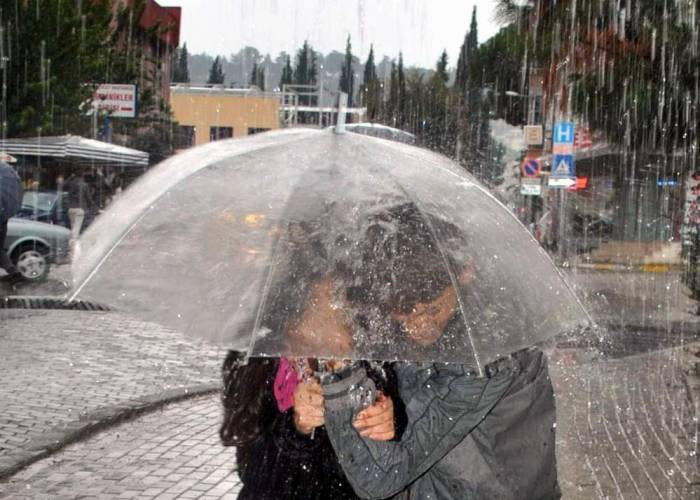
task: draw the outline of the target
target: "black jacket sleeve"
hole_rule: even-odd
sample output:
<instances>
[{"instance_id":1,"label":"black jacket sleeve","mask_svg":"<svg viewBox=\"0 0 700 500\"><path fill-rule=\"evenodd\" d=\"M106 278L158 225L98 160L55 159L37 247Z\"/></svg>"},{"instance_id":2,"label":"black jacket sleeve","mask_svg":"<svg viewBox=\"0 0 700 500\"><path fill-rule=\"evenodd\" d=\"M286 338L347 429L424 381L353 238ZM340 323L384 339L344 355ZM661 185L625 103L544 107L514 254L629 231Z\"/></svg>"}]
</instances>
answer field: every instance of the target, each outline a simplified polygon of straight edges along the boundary
<instances>
[{"instance_id":1,"label":"black jacket sleeve","mask_svg":"<svg viewBox=\"0 0 700 500\"><path fill-rule=\"evenodd\" d=\"M352 426L352 421L358 410L357 402L362 400L363 388L366 378L352 384L341 399L336 388L324 385L324 393L333 395L332 400L326 399L326 428L340 463L349 481L358 495L364 498L385 498L399 493L424 473L458 444L480 423L507 391L513 379L506 375L497 375L490 379L475 376L461 365L432 365L430 377L415 380L426 380L411 392L410 399L404 401L407 420L407 425L400 440L392 442L380 442L362 438Z\"/></svg>"}]
</instances>

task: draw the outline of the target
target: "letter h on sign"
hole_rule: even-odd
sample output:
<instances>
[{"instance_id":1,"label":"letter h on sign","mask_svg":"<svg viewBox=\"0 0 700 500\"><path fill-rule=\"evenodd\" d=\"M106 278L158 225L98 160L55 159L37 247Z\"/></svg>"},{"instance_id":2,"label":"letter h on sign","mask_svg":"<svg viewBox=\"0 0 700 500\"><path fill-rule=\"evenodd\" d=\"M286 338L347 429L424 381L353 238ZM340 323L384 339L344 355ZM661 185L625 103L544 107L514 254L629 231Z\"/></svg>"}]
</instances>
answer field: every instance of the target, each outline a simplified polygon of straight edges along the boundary
<instances>
[{"instance_id":1,"label":"letter h on sign","mask_svg":"<svg viewBox=\"0 0 700 500\"><path fill-rule=\"evenodd\" d=\"M575 135L574 132L574 124L569 122L556 122L554 129L554 134L553 143L558 144L573 144Z\"/></svg>"}]
</instances>

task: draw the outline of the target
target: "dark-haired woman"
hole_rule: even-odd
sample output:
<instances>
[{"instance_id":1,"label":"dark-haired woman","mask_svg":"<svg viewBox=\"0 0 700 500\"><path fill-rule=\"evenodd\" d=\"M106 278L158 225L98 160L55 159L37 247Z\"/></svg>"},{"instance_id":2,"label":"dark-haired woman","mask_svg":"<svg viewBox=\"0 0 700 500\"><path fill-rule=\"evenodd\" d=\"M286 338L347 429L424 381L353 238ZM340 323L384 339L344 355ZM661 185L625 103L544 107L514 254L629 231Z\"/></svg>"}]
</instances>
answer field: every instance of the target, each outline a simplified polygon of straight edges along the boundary
<instances>
[{"instance_id":1,"label":"dark-haired woman","mask_svg":"<svg viewBox=\"0 0 700 500\"><path fill-rule=\"evenodd\" d=\"M240 353L229 352L223 367L224 389L224 420L219 433L224 444L236 446L237 468L242 484L238 499L329 499L338 500L358 498L343 473L324 427L324 399L319 382L310 375L319 369L315 360L304 361L270 358L250 358L245 364ZM323 342L326 352L330 343L333 349L342 350L349 337L342 324L339 311L332 308L328 295L331 289L329 281L325 280L310 287L308 306L289 330L288 335L297 342ZM374 369L370 363L362 363L363 370L373 378L372 386L381 392L374 403L358 416L364 424L362 435L376 441L393 439L395 435L393 400L397 397L391 369ZM340 365L330 365L327 371L341 370ZM330 332L320 337L318 331Z\"/></svg>"}]
</instances>

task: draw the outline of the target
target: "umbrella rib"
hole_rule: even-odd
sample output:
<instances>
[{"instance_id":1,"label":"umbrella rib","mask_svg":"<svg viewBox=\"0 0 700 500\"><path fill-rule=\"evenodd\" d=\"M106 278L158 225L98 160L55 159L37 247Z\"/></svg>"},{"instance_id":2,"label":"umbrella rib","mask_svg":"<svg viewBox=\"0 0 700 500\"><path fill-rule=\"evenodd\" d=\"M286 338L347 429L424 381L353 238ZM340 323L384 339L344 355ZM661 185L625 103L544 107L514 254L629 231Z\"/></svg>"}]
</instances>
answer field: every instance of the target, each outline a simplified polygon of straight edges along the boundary
<instances>
[{"instance_id":1,"label":"umbrella rib","mask_svg":"<svg viewBox=\"0 0 700 500\"><path fill-rule=\"evenodd\" d=\"M423 210L417 198L410 193L393 174L391 178L399 190L414 204L421 215L434 239L443 261L450 277L450 280L455 290L459 290L454 271L450 266L448 261L436 235L435 229ZM471 347L474 358L476 362L478 373L481 378L484 375L479 356L469 327L466 320L466 315L462 298L457 292L457 299L460 312L462 316Z\"/></svg>"},{"instance_id":2,"label":"umbrella rib","mask_svg":"<svg viewBox=\"0 0 700 500\"><path fill-rule=\"evenodd\" d=\"M597 324L581 301L564 275L554 263L549 255L545 251L544 255L548 260L555 271L558 274L564 285L571 293L575 300L590 322L591 326L596 327ZM482 192L504 208L518 224L522 226L522 222L497 198L490 192L474 181L470 181L473 186ZM435 167L463 181L465 180L455 173L435 163ZM528 231L527 231L531 239L535 239L533 235Z\"/></svg>"},{"instance_id":3,"label":"umbrella rib","mask_svg":"<svg viewBox=\"0 0 700 500\"><path fill-rule=\"evenodd\" d=\"M76 299L77 296L82 290L86 286L101 267L119 245L131 232L138 224L149 212L149 209L140 215L112 246L100 260L90 273L83 281L80 286L76 289L68 300L70 302Z\"/></svg>"}]
</instances>

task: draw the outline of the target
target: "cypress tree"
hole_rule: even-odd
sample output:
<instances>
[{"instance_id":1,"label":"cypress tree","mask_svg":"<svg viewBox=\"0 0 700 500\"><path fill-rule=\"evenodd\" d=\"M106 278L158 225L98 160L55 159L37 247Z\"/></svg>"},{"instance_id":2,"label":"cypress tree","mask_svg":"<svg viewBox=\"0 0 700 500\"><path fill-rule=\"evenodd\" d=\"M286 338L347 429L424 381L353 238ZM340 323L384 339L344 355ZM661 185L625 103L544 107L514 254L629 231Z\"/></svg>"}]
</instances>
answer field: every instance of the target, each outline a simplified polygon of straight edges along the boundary
<instances>
[{"instance_id":1,"label":"cypress tree","mask_svg":"<svg viewBox=\"0 0 700 500\"><path fill-rule=\"evenodd\" d=\"M173 56L173 66L172 81L175 83L189 83L190 79L188 65L188 60L189 56L186 43L181 48L177 48Z\"/></svg>"},{"instance_id":2,"label":"cypress tree","mask_svg":"<svg viewBox=\"0 0 700 500\"><path fill-rule=\"evenodd\" d=\"M397 124L398 96L399 95L398 88L398 81L396 64L392 59L390 75L389 98L386 113L388 118L393 126Z\"/></svg>"},{"instance_id":3,"label":"cypress tree","mask_svg":"<svg viewBox=\"0 0 700 500\"><path fill-rule=\"evenodd\" d=\"M340 90L348 94L348 106L352 107L353 103L354 89L354 72L352 66L352 57L350 36L347 37L346 49L344 62L341 68L341 74L339 84Z\"/></svg>"},{"instance_id":4,"label":"cypress tree","mask_svg":"<svg viewBox=\"0 0 700 500\"><path fill-rule=\"evenodd\" d=\"M280 89L282 89L285 84L292 84L294 75L293 70L291 64L291 59L288 54L286 57L286 63L283 68L281 77L280 82Z\"/></svg>"},{"instance_id":5,"label":"cypress tree","mask_svg":"<svg viewBox=\"0 0 700 500\"><path fill-rule=\"evenodd\" d=\"M369 54L364 68L363 83L361 88L360 97L362 105L367 108L367 116L370 121L374 121L378 117L381 100L379 79L378 81L374 59L373 45L371 45Z\"/></svg>"},{"instance_id":6,"label":"cypress tree","mask_svg":"<svg viewBox=\"0 0 700 500\"><path fill-rule=\"evenodd\" d=\"M256 85L261 91L265 91L265 68L261 65L257 67L257 71L255 74Z\"/></svg>"},{"instance_id":7,"label":"cypress tree","mask_svg":"<svg viewBox=\"0 0 700 500\"><path fill-rule=\"evenodd\" d=\"M251 72L249 80L249 85L253 86L257 86L258 82L258 67L257 62L254 62Z\"/></svg>"},{"instance_id":8,"label":"cypress tree","mask_svg":"<svg viewBox=\"0 0 700 500\"><path fill-rule=\"evenodd\" d=\"M442 53L440 58L436 66L436 71L438 75L446 85L449 77L447 72L448 60L448 56L445 48Z\"/></svg>"},{"instance_id":9,"label":"cypress tree","mask_svg":"<svg viewBox=\"0 0 700 500\"><path fill-rule=\"evenodd\" d=\"M474 76L474 68L479 64L476 60L478 49L478 30L476 18L476 5L473 8L469 31L465 34L465 38L461 47L456 69L455 88L463 92L470 86L470 81Z\"/></svg>"},{"instance_id":10,"label":"cypress tree","mask_svg":"<svg viewBox=\"0 0 700 500\"><path fill-rule=\"evenodd\" d=\"M219 56L216 56L214 60L210 69L209 76L207 83L210 84L224 84L225 75L222 69L222 62Z\"/></svg>"},{"instance_id":11,"label":"cypress tree","mask_svg":"<svg viewBox=\"0 0 700 500\"><path fill-rule=\"evenodd\" d=\"M297 52L295 68L294 69L294 74L293 83L301 85L309 83L309 46L307 41L305 40L301 49Z\"/></svg>"},{"instance_id":12,"label":"cypress tree","mask_svg":"<svg viewBox=\"0 0 700 500\"><path fill-rule=\"evenodd\" d=\"M399 125L403 125L406 121L406 99L407 95L406 88L406 79L404 70L402 53L399 53L398 67L397 70L398 98L397 102L398 106L397 113Z\"/></svg>"}]
</instances>

